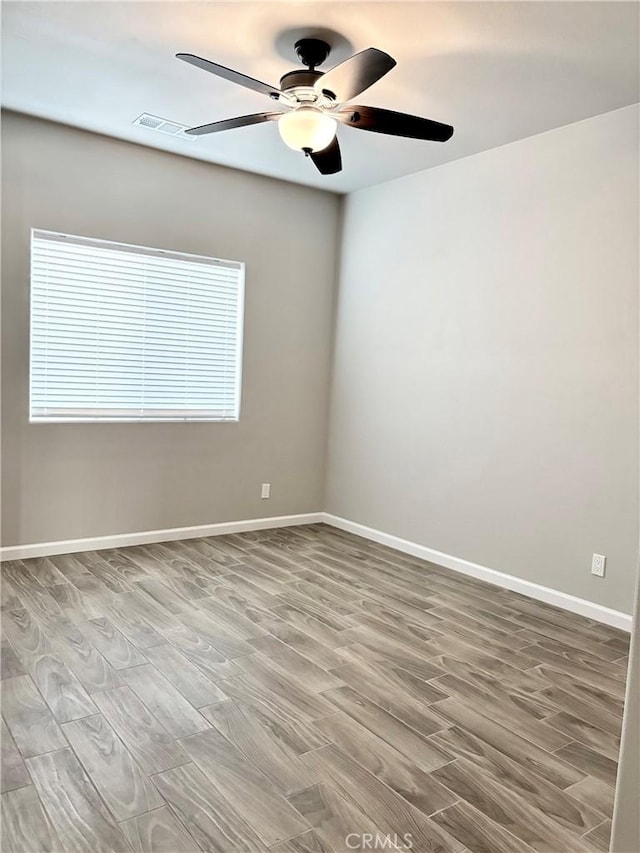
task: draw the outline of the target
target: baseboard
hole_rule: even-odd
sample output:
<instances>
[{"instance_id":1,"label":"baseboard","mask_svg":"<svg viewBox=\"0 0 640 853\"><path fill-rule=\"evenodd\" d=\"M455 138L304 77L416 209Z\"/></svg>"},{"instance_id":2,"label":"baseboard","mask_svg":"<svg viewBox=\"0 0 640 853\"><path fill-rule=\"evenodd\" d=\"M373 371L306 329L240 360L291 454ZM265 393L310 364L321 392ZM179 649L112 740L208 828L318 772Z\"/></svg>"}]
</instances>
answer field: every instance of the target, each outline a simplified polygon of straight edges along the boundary
<instances>
[{"instance_id":1,"label":"baseboard","mask_svg":"<svg viewBox=\"0 0 640 853\"><path fill-rule=\"evenodd\" d=\"M327 524L397 550L455 571L516 592L628 632L631 632L632 616L542 585L501 572L430 548L327 513L323 513L322 521Z\"/></svg>"},{"instance_id":2,"label":"baseboard","mask_svg":"<svg viewBox=\"0 0 640 853\"><path fill-rule=\"evenodd\" d=\"M226 522L213 524L41 543L0 547L0 561L46 556L162 542L317 523L324 523L455 571L522 594L626 631L631 632L632 616L574 596L436 550L325 512L310 513Z\"/></svg>"},{"instance_id":3,"label":"baseboard","mask_svg":"<svg viewBox=\"0 0 640 853\"><path fill-rule=\"evenodd\" d=\"M323 512L310 513L245 520L195 526L78 539L4 547L0 548L0 561L37 557L97 550L204 537L259 530L317 523L323 520Z\"/></svg>"}]
</instances>

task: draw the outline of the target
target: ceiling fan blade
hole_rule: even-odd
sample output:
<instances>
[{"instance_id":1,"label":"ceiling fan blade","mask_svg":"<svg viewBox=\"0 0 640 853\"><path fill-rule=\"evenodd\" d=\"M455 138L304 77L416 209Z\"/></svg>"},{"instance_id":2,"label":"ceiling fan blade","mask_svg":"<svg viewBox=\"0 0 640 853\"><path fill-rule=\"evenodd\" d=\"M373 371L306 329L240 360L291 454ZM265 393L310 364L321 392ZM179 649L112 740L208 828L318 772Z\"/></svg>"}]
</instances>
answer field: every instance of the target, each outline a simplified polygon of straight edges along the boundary
<instances>
[{"instance_id":1,"label":"ceiling fan blade","mask_svg":"<svg viewBox=\"0 0 640 853\"><path fill-rule=\"evenodd\" d=\"M358 53L331 69L316 81L314 88L318 94L327 93L339 102L347 101L361 93L382 77L396 65L396 61L390 56L384 52L375 48L368 48Z\"/></svg>"},{"instance_id":2,"label":"ceiling fan blade","mask_svg":"<svg viewBox=\"0 0 640 853\"><path fill-rule=\"evenodd\" d=\"M324 149L317 152L313 152L309 155L320 173L324 175L335 174L342 170L342 162L340 146L336 136L334 140Z\"/></svg>"},{"instance_id":3,"label":"ceiling fan blade","mask_svg":"<svg viewBox=\"0 0 640 853\"><path fill-rule=\"evenodd\" d=\"M283 112L272 112L270 113L261 113L243 116L219 121L191 128L185 131L187 135L198 136L261 123L276 120L282 116Z\"/></svg>"},{"instance_id":4,"label":"ceiling fan blade","mask_svg":"<svg viewBox=\"0 0 640 853\"><path fill-rule=\"evenodd\" d=\"M332 115L346 125L365 130L391 135L431 141L445 142L450 139L454 131L452 126L428 119L404 113L373 107L355 105L342 107L332 111Z\"/></svg>"},{"instance_id":5,"label":"ceiling fan blade","mask_svg":"<svg viewBox=\"0 0 640 853\"><path fill-rule=\"evenodd\" d=\"M278 88L267 84L236 71L194 55L187 53L177 53L176 57L194 66L202 69L222 78L273 98L276 99L282 94Z\"/></svg>"}]
</instances>

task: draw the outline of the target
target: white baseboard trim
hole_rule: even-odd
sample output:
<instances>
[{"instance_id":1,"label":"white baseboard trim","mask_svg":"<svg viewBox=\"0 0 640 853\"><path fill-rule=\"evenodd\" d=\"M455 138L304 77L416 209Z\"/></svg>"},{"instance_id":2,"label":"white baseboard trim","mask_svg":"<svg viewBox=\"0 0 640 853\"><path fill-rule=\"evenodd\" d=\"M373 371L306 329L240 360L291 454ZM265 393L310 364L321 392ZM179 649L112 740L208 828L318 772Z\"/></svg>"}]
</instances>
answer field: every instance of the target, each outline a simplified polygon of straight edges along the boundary
<instances>
[{"instance_id":1,"label":"white baseboard trim","mask_svg":"<svg viewBox=\"0 0 640 853\"><path fill-rule=\"evenodd\" d=\"M542 585L477 564L325 512L310 513L262 518L177 528L12 546L0 547L0 561L55 555L203 537L318 523L322 522L421 559L553 605L629 632L632 624L632 616Z\"/></svg>"},{"instance_id":2,"label":"white baseboard trim","mask_svg":"<svg viewBox=\"0 0 640 853\"><path fill-rule=\"evenodd\" d=\"M462 559L334 515L324 512L322 521L327 524L397 550L455 571L519 593L625 631L631 632L632 616L542 585L523 579Z\"/></svg>"},{"instance_id":3,"label":"white baseboard trim","mask_svg":"<svg viewBox=\"0 0 640 853\"><path fill-rule=\"evenodd\" d=\"M234 533L317 523L323 521L323 512L310 513L253 519L177 528L68 540L3 547L0 548L0 561L2 561L106 549L228 534Z\"/></svg>"}]
</instances>

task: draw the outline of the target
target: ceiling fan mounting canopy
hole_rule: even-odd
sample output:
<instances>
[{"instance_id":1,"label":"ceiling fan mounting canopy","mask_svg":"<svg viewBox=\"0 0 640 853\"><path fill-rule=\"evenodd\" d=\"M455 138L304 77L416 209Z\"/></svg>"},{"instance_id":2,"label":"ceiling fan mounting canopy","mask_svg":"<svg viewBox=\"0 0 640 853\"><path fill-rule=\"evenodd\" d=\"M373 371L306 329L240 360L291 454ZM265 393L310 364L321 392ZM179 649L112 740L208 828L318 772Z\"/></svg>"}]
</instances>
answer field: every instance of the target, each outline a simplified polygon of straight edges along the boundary
<instances>
[{"instance_id":1,"label":"ceiling fan mounting canopy","mask_svg":"<svg viewBox=\"0 0 640 853\"><path fill-rule=\"evenodd\" d=\"M368 48L354 55L325 72L315 70L329 57L331 46L320 38L302 38L295 42L296 53L306 69L296 69L282 76L279 87L272 86L221 65L191 54L179 53L177 58L229 81L270 97L277 104L279 111L254 114L210 123L188 129L187 134L197 136L277 120L282 139L288 146L309 156L321 174L333 174L342 170L341 152L336 132L338 123L364 130L390 135L430 141L446 141L453 135L453 127L429 119L384 109L346 103L363 92L395 67L396 61L385 52L375 48Z\"/></svg>"},{"instance_id":2,"label":"ceiling fan mounting canopy","mask_svg":"<svg viewBox=\"0 0 640 853\"><path fill-rule=\"evenodd\" d=\"M295 46L296 53L302 64L313 70L318 66L324 63L328 57L331 51L331 47L326 41L316 38L303 38L296 41Z\"/></svg>"}]
</instances>

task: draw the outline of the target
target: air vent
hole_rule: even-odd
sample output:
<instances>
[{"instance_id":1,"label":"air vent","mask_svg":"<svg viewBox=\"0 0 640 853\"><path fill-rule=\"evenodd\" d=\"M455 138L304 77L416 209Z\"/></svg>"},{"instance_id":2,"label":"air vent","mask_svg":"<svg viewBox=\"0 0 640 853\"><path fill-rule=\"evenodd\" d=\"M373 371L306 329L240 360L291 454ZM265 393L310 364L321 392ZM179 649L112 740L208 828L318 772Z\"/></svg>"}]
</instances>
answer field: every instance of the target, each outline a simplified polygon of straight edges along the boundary
<instances>
[{"instance_id":1,"label":"air vent","mask_svg":"<svg viewBox=\"0 0 640 853\"><path fill-rule=\"evenodd\" d=\"M183 130L182 126L166 121L157 128L161 132L170 134L175 135L179 133Z\"/></svg>"},{"instance_id":2,"label":"air vent","mask_svg":"<svg viewBox=\"0 0 640 853\"><path fill-rule=\"evenodd\" d=\"M153 117L149 115L143 114L139 118L135 120L134 124L139 124L139 125L153 129L157 129L160 125L164 123L163 120Z\"/></svg>"},{"instance_id":3,"label":"air vent","mask_svg":"<svg viewBox=\"0 0 640 853\"><path fill-rule=\"evenodd\" d=\"M134 120L132 124L148 129L190 141L194 141L198 137L186 135L185 131L189 126L184 125L149 114L143 113Z\"/></svg>"}]
</instances>

